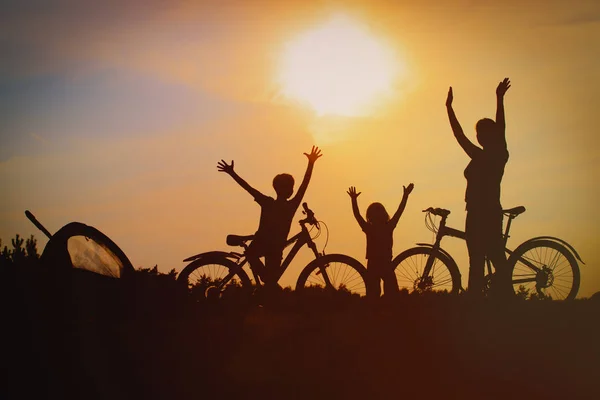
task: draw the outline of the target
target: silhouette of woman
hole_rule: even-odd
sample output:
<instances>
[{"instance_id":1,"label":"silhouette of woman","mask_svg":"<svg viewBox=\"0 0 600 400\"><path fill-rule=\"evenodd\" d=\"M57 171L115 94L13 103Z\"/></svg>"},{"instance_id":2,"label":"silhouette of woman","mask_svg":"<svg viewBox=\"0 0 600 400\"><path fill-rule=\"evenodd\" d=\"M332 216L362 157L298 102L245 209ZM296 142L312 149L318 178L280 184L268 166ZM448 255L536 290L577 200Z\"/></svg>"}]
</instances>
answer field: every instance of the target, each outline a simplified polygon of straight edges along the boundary
<instances>
[{"instance_id":1,"label":"silhouette of woman","mask_svg":"<svg viewBox=\"0 0 600 400\"><path fill-rule=\"evenodd\" d=\"M449 88L446 104L449 119L455 138L471 160L464 172L467 183L465 198L467 211L465 231L470 263L468 286L469 294L482 295L485 287L484 280L484 266L486 256L491 260L496 271L491 293L505 295L512 294L511 277L506 262L502 229L502 209L500 201L501 185L504 169L509 157L505 134L504 95L510 87L510 80L506 78L498 84L496 91L497 102L496 121L486 118L479 120L476 125L477 139L482 148L472 143L465 135L452 108L453 96L452 86Z\"/></svg>"},{"instance_id":2,"label":"silhouette of woman","mask_svg":"<svg viewBox=\"0 0 600 400\"><path fill-rule=\"evenodd\" d=\"M414 187L412 183L404 188L403 197L399 207L391 219L384 206L380 203L372 203L367 209L366 215L367 221L362 217L359 210L357 199L361 192L357 192L355 187L350 187L347 192L351 199L353 213L363 232L365 232L367 241L367 249L366 253L369 284L375 295L375 297L379 297L381 292L381 280L383 280L384 286L384 294L388 297L395 296L399 291L397 280L392 265L393 232L405 208L408 198Z\"/></svg>"}]
</instances>

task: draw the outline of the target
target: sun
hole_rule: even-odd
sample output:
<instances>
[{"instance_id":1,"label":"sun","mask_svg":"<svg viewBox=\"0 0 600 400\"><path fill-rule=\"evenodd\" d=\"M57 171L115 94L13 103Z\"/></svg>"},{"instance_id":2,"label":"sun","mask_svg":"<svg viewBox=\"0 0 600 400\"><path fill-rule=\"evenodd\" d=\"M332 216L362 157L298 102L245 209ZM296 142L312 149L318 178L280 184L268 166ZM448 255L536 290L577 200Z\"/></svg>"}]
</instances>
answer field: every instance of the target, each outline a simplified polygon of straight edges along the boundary
<instances>
[{"instance_id":1,"label":"sun","mask_svg":"<svg viewBox=\"0 0 600 400\"><path fill-rule=\"evenodd\" d=\"M399 65L391 49L363 28L355 21L345 16L336 16L323 25L301 35L287 43L283 52L278 80L285 96L308 104L320 115L362 116L368 114L375 103L391 92L391 87L399 71Z\"/></svg>"}]
</instances>

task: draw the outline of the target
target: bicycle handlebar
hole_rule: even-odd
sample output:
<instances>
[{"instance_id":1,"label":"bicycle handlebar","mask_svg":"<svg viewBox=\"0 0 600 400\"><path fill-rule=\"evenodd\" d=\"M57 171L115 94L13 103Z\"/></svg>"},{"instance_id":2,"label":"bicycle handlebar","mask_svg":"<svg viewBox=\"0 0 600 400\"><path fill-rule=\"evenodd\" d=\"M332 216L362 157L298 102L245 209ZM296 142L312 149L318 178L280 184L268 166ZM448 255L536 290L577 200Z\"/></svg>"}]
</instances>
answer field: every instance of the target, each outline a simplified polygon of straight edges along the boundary
<instances>
[{"instance_id":1,"label":"bicycle handlebar","mask_svg":"<svg viewBox=\"0 0 600 400\"><path fill-rule=\"evenodd\" d=\"M437 216L443 217L447 217L450 213L450 210L448 210L440 208L435 208L429 207L426 209L422 211L424 212L431 213Z\"/></svg>"},{"instance_id":2,"label":"bicycle handlebar","mask_svg":"<svg viewBox=\"0 0 600 400\"><path fill-rule=\"evenodd\" d=\"M318 227L318 222L315 217L313 211L308 208L307 202L302 203L303 210L302 213L307 216L299 222L302 223L308 223L310 224Z\"/></svg>"}]
</instances>

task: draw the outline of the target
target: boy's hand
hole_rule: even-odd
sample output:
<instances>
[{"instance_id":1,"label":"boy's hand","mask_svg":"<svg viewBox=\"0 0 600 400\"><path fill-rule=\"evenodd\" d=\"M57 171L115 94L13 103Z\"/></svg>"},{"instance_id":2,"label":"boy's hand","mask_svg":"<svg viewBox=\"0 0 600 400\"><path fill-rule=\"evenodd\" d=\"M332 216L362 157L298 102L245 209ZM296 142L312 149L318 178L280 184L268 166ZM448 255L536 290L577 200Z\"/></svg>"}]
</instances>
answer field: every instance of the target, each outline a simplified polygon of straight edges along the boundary
<instances>
[{"instance_id":1,"label":"boy's hand","mask_svg":"<svg viewBox=\"0 0 600 400\"><path fill-rule=\"evenodd\" d=\"M347 192L348 194L352 199L356 199L362 192L357 192L355 187L350 187Z\"/></svg>"},{"instance_id":2,"label":"boy's hand","mask_svg":"<svg viewBox=\"0 0 600 400\"><path fill-rule=\"evenodd\" d=\"M321 152L318 147L312 146L312 149L310 154L304 153L304 155L306 155L309 161L309 162L313 163L319 158L322 156Z\"/></svg>"},{"instance_id":3,"label":"boy's hand","mask_svg":"<svg viewBox=\"0 0 600 400\"><path fill-rule=\"evenodd\" d=\"M510 87L511 86L509 78L504 78L504 80L499 83L497 88L496 91L497 97L503 97L507 91Z\"/></svg>"},{"instance_id":4,"label":"boy's hand","mask_svg":"<svg viewBox=\"0 0 600 400\"><path fill-rule=\"evenodd\" d=\"M446 103L446 107L450 107L452 106L453 98L453 92L452 87L450 87L448 93Z\"/></svg>"},{"instance_id":5,"label":"boy's hand","mask_svg":"<svg viewBox=\"0 0 600 400\"><path fill-rule=\"evenodd\" d=\"M403 186L404 190L404 195L405 197L409 195L412 192L414 188L414 184L412 183L411 183L407 186L409 187Z\"/></svg>"},{"instance_id":6,"label":"boy's hand","mask_svg":"<svg viewBox=\"0 0 600 400\"><path fill-rule=\"evenodd\" d=\"M228 165L224 160L220 160L222 161L218 162L217 168L220 172L224 172L230 175L234 173L234 161L232 160L230 165Z\"/></svg>"}]
</instances>

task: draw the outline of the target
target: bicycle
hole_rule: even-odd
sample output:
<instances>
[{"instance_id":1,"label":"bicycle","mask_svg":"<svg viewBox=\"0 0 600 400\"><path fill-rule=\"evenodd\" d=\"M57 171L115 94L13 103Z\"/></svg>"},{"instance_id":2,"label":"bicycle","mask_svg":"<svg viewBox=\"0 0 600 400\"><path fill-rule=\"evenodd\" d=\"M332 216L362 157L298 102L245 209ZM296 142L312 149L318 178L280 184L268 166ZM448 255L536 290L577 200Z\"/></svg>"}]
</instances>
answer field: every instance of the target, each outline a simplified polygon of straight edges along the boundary
<instances>
[{"instance_id":1,"label":"bicycle","mask_svg":"<svg viewBox=\"0 0 600 400\"><path fill-rule=\"evenodd\" d=\"M512 221L526 210L524 206L501 210L508 219L503 236L508 265L511 270L513 289L516 293L524 296L531 295L546 299L565 300L575 299L580 283L580 272L578 262L584 263L574 248L564 240L550 236L535 237L522 243L514 250L509 250L506 246ZM449 210L430 207L422 211L426 213L425 221L426 227L437 235L434 244L418 243L416 247L406 250L393 259L393 264L400 289L405 288L410 291L446 291L454 295L464 290L461 285L461 275L456 262L449 253L440 246L443 237L448 236L465 240L465 232L446 226ZM491 260L486 259L486 290L489 290L493 275ZM433 216L442 217L437 228Z\"/></svg>"},{"instance_id":2,"label":"bicycle","mask_svg":"<svg viewBox=\"0 0 600 400\"><path fill-rule=\"evenodd\" d=\"M283 261L278 272L277 280L279 280L300 249L305 245L310 248L315 258L301 271L296 284L296 291L302 290L309 287L316 287L331 290L346 291L364 296L368 295L367 276L366 268L357 260L349 256L341 254L325 254L324 248L320 253L314 241L320 234L322 221L318 221L305 202L302 211L306 218L299 220L301 231L287 240L286 247L293 246ZM262 287L261 272L265 268L260 262L259 268L250 268L254 282L254 286L244 267L249 264L245 254L249 244L254 236L227 235L226 243L231 246L240 246L244 249L243 253L236 252L212 251L199 254L185 259L184 262L190 262L179 274L177 280L189 288L204 282L208 287L205 293L205 297L220 296L230 284L234 286L239 283L243 289L251 289L255 286ZM312 238L307 224L317 229L319 233Z\"/></svg>"}]
</instances>

